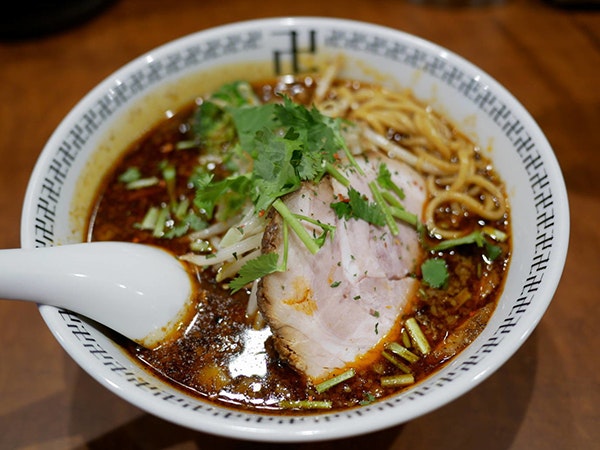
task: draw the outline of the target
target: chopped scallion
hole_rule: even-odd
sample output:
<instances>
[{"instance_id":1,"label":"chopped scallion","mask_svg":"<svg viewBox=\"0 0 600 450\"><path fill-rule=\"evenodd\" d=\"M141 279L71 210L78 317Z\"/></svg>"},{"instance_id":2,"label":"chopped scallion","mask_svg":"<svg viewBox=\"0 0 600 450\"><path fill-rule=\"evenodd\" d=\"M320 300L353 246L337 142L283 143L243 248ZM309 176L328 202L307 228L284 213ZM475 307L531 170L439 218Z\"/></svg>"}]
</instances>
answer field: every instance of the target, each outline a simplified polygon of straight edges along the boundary
<instances>
[{"instance_id":1,"label":"chopped scallion","mask_svg":"<svg viewBox=\"0 0 600 450\"><path fill-rule=\"evenodd\" d=\"M392 216L416 228L420 226L419 220L417 216L407 211L403 208L400 208L396 206L390 206L389 209Z\"/></svg>"},{"instance_id":2,"label":"chopped scallion","mask_svg":"<svg viewBox=\"0 0 600 450\"><path fill-rule=\"evenodd\" d=\"M201 253L205 253L211 251L212 247L209 241L201 239L196 239L190 243L190 249L195 252Z\"/></svg>"},{"instance_id":3,"label":"chopped scallion","mask_svg":"<svg viewBox=\"0 0 600 450\"><path fill-rule=\"evenodd\" d=\"M174 214L177 219L182 220L186 217L190 203L189 199L188 198L184 198L176 205L174 210Z\"/></svg>"},{"instance_id":4,"label":"chopped scallion","mask_svg":"<svg viewBox=\"0 0 600 450\"><path fill-rule=\"evenodd\" d=\"M349 379L355 376L355 370L352 368L340 374L322 382L316 385L315 387L318 393L324 392L332 387Z\"/></svg>"},{"instance_id":5,"label":"chopped scallion","mask_svg":"<svg viewBox=\"0 0 600 450\"><path fill-rule=\"evenodd\" d=\"M416 362L419 358L419 356L415 354L406 348L395 342L387 344L386 349L399 356L411 363Z\"/></svg>"},{"instance_id":6,"label":"chopped scallion","mask_svg":"<svg viewBox=\"0 0 600 450\"><path fill-rule=\"evenodd\" d=\"M139 229L146 230L153 230L156 224L159 214L159 208L155 207L150 207L146 213L142 221L138 226Z\"/></svg>"},{"instance_id":7,"label":"chopped scallion","mask_svg":"<svg viewBox=\"0 0 600 450\"><path fill-rule=\"evenodd\" d=\"M126 183L126 188L130 190L140 189L153 186L159 184L159 179L153 176L152 177L142 178Z\"/></svg>"},{"instance_id":8,"label":"chopped scallion","mask_svg":"<svg viewBox=\"0 0 600 450\"><path fill-rule=\"evenodd\" d=\"M168 163L164 162L161 166L162 172L162 176L166 184L167 191L169 196L170 203L174 209L177 203L175 191L176 187L176 170L174 166Z\"/></svg>"},{"instance_id":9,"label":"chopped scallion","mask_svg":"<svg viewBox=\"0 0 600 450\"><path fill-rule=\"evenodd\" d=\"M193 140L183 140L185 141L180 141L176 143L176 150L184 150L194 148L198 148L199 144L197 141Z\"/></svg>"},{"instance_id":10,"label":"chopped scallion","mask_svg":"<svg viewBox=\"0 0 600 450\"><path fill-rule=\"evenodd\" d=\"M283 400L279 402L279 406L284 409L332 409L332 402L327 400Z\"/></svg>"},{"instance_id":11,"label":"chopped scallion","mask_svg":"<svg viewBox=\"0 0 600 450\"><path fill-rule=\"evenodd\" d=\"M163 237L166 224L169 214L169 210L165 207L160 209L158 215L153 231L153 237Z\"/></svg>"},{"instance_id":12,"label":"chopped scallion","mask_svg":"<svg viewBox=\"0 0 600 450\"><path fill-rule=\"evenodd\" d=\"M411 317L405 322L406 328L415 346L421 354L426 355L432 350L427 340L418 323L414 317Z\"/></svg>"},{"instance_id":13,"label":"chopped scallion","mask_svg":"<svg viewBox=\"0 0 600 450\"><path fill-rule=\"evenodd\" d=\"M401 375L388 376L382 377L380 381L383 387L391 387L404 386L412 384L415 382L413 374L399 374Z\"/></svg>"},{"instance_id":14,"label":"chopped scallion","mask_svg":"<svg viewBox=\"0 0 600 450\"><path fill-rule=\"evenodd\" d=\"M411 345L410 336L409 336L407 331L406 328L403 328L401 332L401 338L403 346L408 349L409 347L410 349Z\"/></svg>"},{"instance_id":15,"label":"chopped scallion","mask_svg":"<svg viewBox=\"0 0 600 450\"><path fill-rule=\"evenodd\" d=\"M382 356L391 363L403 372L406 373L411 373L410 369L407 365L400 361L391 354L386 351L382 351Z\"/></svg>"},{"instance_id":16,"label":"chopped scallion","mask_svg":"<svg viewBox=\"0 0 600 450\"><path fill-rule=\"evenodd\" d=\"M141 178L141 174L140 170L136 167L129 167L129 168L119 175L118 180L123 183L130 183L134 181L138 180Z\"/></svg>"}]
</instances>

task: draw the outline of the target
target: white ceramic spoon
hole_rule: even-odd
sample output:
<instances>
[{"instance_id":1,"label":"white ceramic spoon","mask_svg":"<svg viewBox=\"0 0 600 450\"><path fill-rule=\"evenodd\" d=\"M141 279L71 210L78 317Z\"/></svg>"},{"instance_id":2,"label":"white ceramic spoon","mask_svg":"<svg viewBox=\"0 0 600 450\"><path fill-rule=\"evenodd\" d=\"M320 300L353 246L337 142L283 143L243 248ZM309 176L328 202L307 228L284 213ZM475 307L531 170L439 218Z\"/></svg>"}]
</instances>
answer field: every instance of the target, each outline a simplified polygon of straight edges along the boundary
<instances>
[{"instance_id":1,"label":"white ceramic spoon","mask_svg":"<svg viewBox=\"0 0 600 450\"><path fill-rule=\"evenodd\" d=\"M181 262L168 252L159 248L139 244L115 242L96 242L30 249L12 249L0 251L0 299L26 300L67 309L96 321L149 348L154 348L185 318L191 306L192 286L191 279Z\"/></svg>"}]
</instances>

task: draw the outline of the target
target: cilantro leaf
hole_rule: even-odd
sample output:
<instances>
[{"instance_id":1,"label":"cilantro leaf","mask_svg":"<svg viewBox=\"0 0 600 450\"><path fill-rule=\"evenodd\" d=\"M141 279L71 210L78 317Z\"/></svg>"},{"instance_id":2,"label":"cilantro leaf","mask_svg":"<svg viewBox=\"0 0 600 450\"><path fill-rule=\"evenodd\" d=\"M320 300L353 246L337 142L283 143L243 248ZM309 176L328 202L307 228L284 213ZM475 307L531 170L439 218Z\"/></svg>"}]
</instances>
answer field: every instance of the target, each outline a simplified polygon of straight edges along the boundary
<instances>
[{"instance_id":1,"label":"cilantro leaf","mask_svg":"<svg viewBox=\"0 0 600 450\"><path fill-rule=\"evenodd\" d=\"M449 277L448 268L444 259L438 258L431 258L433 259L428 259L422 263L421 268L423 280L424 283L434 288L442 288L446 284Z\"/></svg>"},{"instance_id":2,"label":"cilantro leaf","mask_svg":"<svg viewBox=\"0 0 600 450\"><path fill-rule=\"evenodd\" d=\"M341 201L335 202L330 204L330 206L334 211L338 218L347 220L352 217L352 208L349 201Z\"/></svg>"},{"instance_id":3,"label":"cilantro leaf","mask_svg":"<svg viewBox=\"0 0 600 450\"><path fill-rule=\"evenodd\" d=\"M385 216L379 204L373 202L369 203L367 197L361 194L352 187L349 191L349 197L354 216L361 219L378 226L384 226L386 222Z\"/></svg>"},{"instance_id":4,"label":"cilantro leaf","mask_svg":"<svg viewBox=\"0 0 600 450\"><path fill-rule=\"evenodd\" d=\"M231 141L235 136L235 131L230 116L220 107L216 104L210 101L204 101L198 108L193 120L192 127L198 143L204 146L207 152L212 153L219 153L225 144Z\"/></svg>"},{"instance_id":5,"label":"cilantro leaf","mask_svg":"<svg viewBox=\"0 0 600 450\"><path fill-rule=\"evenodd\" d=\"M348 189L348 201L335 202L330 205L334 210L339 218L349 219L350 218L361 219L377 226L384 226L386 223L385 215L380 206L380 205L374 202L369 202L367 197L363 195L352 187Z\"/></svg>"},{"instance_id":6,"label":"cilantro leaf","mask_svg":"<svg viewBox=\"0 0 600 450\"><path fill-rule=\"evenodd\" d=\"M403 200L405 198L405 194L403 190L392 180L390 170L385 163L380 164L377 179L379 186L383 188L393 192L397 195L399 199Z\"/></svg>"},{"instance_id":7,"label":"cilantro leaf","mask_svg":"<svg viewBox=\"0 0 600 450\"><path fill-rule=\"evenodd\" d=\"M264 133L258 133L256 139L264 145L254 162L254 169L252 174L253 192L253 200L257 211L266 211L276 199L299 188L301 181L294 167L290 162L294 155L296 148L294 142L269 133L265 129Z\"/></svg>"},{"instance_id":8,"label":"cilantro leaf","mask_svg":"<svg viewBox=\"0 0 600 450\"><path fill-rule=\"evenodd\" d=\"M238 276L230 282L230 287L234 293L241 289L249 283L253 281L280 270L278 262L279 257L277 253L265 253L245 263L238 272Z\"/></svg>"},{"instance_id":9,"label":"cilantro leaf","mask_svg":"<svg viewBox=\"0 0 600 450\"><path fill-rule=\"evenodd\" d=\"M195 177L196 191L195 206L204 212L208 218L230 217L240 210L243 202L252 202L257 213L265 212L283 196L300 188L302 181L319 181L336 160L338 151L343 150L349 153L341 132L341 120L322 115L316 107L309 109L284 96L282 102L266 104L256 106L253 102L237 102L234 94L226 88L212 99L218 111L214 111L208 106L207 118L222 119L223 123L232 123L236 137L235 149L252 159L250 173L236 174L222 180L216 180L206 174ZM376 204L371 204L357 193L352 195L353 216L379 224L383 223ZM303 234L304 229L290 213L285 220L296 234L300 234L310 250L315 252L325 241L328 229L314 241ZM278 210L285 210L281 204Z\"/></svg>"},{"instance_id":10,"label":"cilantro leaf","mask_svg":"<svg viewBox=\"0 0 600 450\"><path fill-rule=\"evenodd\" d=\"M198 143L202 144L209 153L218 153L237 137L237 132L231 112L232 108L239 108L258 103L258 99L254 95L252 88L247 82L239 81L223 85L197 108L192 124L192 130Z\"/></svg>"},{"instance_id":11,"label":"cilantro leaf","mask_svg":"<svg viewBox=\"0 0 600 450\"><path fill-rule=\"evenodd\" d=\"M485 248L485 252L487 257L490 261L494 261L496 259L502 254L502 250L500 246L493 244L490 243L486 240L484 244Z\"/></svg>"},{"instance_id":12,"label":"cilantro leaf","mask_svg":"<svg viewBox=\"0 0 600 450\"><path fill-rule=\"evenodd\" d=\"M257 144L255 140L256 134L260 131L268 130L272 134L278 126L274 114L275 104L266 104L258 106L252 106L233 108L227 108L232 117L240 144L243 150L249 154L252 158L256 158L259 153L260 148L257 148Z\"/></svg>"},{"instance_id":13,"label":"cilantro leaf","mask_svg":"<svg viewBox=\"0 0 600 450\"><path fill-rule=\"evenodd\" d=\"M323 176L325 172L324 162L335 162L335 155L346 144L341 134L339 119L335 119L325 116L315 107L309 109L292 101L289 97L284 97L283 104L276 104L274 112L278 122L286 129L293 129L297 146L301 151L301 158L299 158L297 168L299 176L302 180L316 180Z\"/></svg>"},{"instance_id":14,"label":"cilantro leaf","mask_svg":"<svg viewBox=\"0 0 600 450\"><path fill-rule=\"evenodd\" d=\"M251 156L254 161L252 173L252 199L257 211L267 210L274 200L298 189L303 181L314 181L320 179L326 171L326 162L334 162L336 153L344 143L340 130L339 121L323 116L316 108L308 109L284 96L283 102L253 106L230 107L227 109L234 121L241 148Z\"/></svg>"},{"instance_id":15,"label":"cilantro leaf","mask_svg":"<svg viewBox=\"0 0 600 450\"><path fill-rule=\"evenodd\" d=\"M196 190L194 201L195 206L205 214L209 220L214 216L219 220L223 221L239 213L243 207L247 202L247 192L249 188L250 181L247 175L242 175L232 176L219 181L213 182L213 174L198 174L194 179L194 183ZM215 215L215 209L219 210Z\"/></svg>"}]
</instances>

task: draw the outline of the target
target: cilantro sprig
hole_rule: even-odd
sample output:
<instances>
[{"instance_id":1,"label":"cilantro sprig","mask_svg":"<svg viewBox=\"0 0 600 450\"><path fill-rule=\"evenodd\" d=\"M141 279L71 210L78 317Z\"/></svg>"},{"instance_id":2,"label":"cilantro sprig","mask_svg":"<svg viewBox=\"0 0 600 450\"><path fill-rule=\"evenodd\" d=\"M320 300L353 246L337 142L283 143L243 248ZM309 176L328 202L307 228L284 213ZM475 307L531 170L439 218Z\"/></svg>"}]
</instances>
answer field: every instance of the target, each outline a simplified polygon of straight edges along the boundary
<instances>
[{"instance_id":1,"label":"cilantro sprig","mask_svg":"<svg viewBox=\"0 0 600 450\"><path fill-rule=\"evenodd\" d=\"M424 242L424 226L416 215L404 209L402 202L406 194L394 181L387 165L381 164L375 179L367 183L373 202L363 193L357 191L340 169L338 152L343 152L352 169L360 175L365 175L346 145L342 132L345 122L325 116L314 107L308 108L285 97L278 103L260 104L251 92L251 87L246 83L234 83L224 86L200 106L196 115L193 130L196 134L194 141L204 145L208 151L228 151L220 154L232 155L240 161L250 161L249 165L231 164L226 167L243 167L248 170L234 171L224 178L218 179L211 173L201 171L193 178L197 193L193 204L209 219L225 220L239 214L251 204L258 215L266 214L273 207L283 219L285 232L290 229L297 235L311 253L316 253L335 230L331 225L312 222L323 231L316 236L309 233L301 222L312 220L292 213L280 198L299 189L304 182L318 182L327 173L347 188L347 197L330 204L338 218L363 220L380 227L387 226L393 236L399 233L398 220L407 223L416 229L425 248L432 250L446 250L460 245L471 244L485 247L487 256L493 261L499 254L501 249L487 240L485 232L478 231L459 239L450 239L430 248ZM277 254L267 253L246 263L231 284L234 290L240 289L251 281L282 269L286 263L280 263ZM426 261L421 268L425 283L441 288L447 281L447 267L442 259L433 258Z\"/></svg>"},{"instance_id":2,"label":"cilantro sprig","mask_svg":"<svg viewBox=\"0 0 600 450\"><path fill-rule=\"evenodd\" d=\"M230 150L251 160L250 170L235 172L225 178L217 179L212 173L199 171L193 179L196 190L194 205L210 219L225 220L238 214L251 203L257 214L264 215L271 208L276 209L284 221L284 229L292 229L311 253L316 253L325 242L327 236L334 231L334 227L319 222L312 224L324 230L316 236L311 236L301 222L312 219L293 214L280 198L299 189L304 181L317 182L327 173L334 171L333 165L340 150L351 156L341 132L342 122L322 115L316 108L309 109L284 96L281 103L259 104L239 91L246 85L235 83L226 85L201 104L195 119L195 140L209 147L209 151L217 151L207 142L212 138L221 148L227 139ZM246 263L230 285L234 290L238 290L253 280L282 269L276 254L265 254Z\"/></svg>"},{"instance_id":3,"label":"cilantro sprig","mask_svg":"<svg viewBox=\"0 0 600 450\"><path fill-rule=\"evenodd\" d=\"M502 252L500 246L493 244L486 239L486 236L499 240L505 240L505 234L497 230L483 228L483 229L474 231L462 237L453 239L448 239L430 248L433 251L441 251L464 245L474 244L485 249L485 255L490 261L494 261Z\"/></svg>"},{"instance_id":4,"label":"cilantro sprig","mask_svg":"<svg viewBox=\"0 0 600 450\"><path fill-rule=\"evenodd\" d=\"M217 106L223 115L229 118L225 122L233 132L237 147L252 159L252 169L247 173L238 173L222 180L214 180L208 175L204 175L196 180L198 191L196 199L197 205L207 211L210 217L215 209L224 209L229 206L226 216L231 216L240 211L244 205L238 204L223 205L222 196L232 196L236 193L249 197L257 212L261 213L267 211L275 200L300 188L302 181L318 181L326 173L328 165L335 161L337 152L344 149L346 145L341 133L341 121L325 117L315 108L309 109L284 96L282 103L275 103L256 105L252 103L232 102ZM200 128L197 132L202 136L207 133ZM231 88L227 85L223 87L227 92ZM203 124L202 120L198 119L198 123Z\"/></svg>"}]
</instances>

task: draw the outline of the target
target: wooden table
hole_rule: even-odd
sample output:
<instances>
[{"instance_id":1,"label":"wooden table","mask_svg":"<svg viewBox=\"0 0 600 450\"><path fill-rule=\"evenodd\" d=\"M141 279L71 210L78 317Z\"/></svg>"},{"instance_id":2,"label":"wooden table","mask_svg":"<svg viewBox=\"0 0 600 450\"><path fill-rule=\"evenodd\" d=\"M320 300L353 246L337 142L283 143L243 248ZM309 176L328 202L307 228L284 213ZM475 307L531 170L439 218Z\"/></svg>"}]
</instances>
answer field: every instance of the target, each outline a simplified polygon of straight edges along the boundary
<instances>
[{"instance_id":1,"label":"wooden table","mask_svg":"<svg viewBox=\"0 0 600 450\"><path fill-rule=\"evenodd\" d=\"M249 2L245 0L200 1L120 0L76 26L37 38L0 42L0 248L18 247L20 210L29 174L43 145L63 117L86 92L127 61L159 45L186 34L228 22L267 16L306 15L334 16L363 20L396 28L436 42L474 62L506 86L535 117L553 145L566 178L572 215L572 240L563 278L550 308L534 333L512 359L480 386L451 404L402 426L342 441L292 446L296 448L459 449L591 449L600 446L600 335L598 331L600 295L600 83L600 14L595 10L561 9L538 0L505 0L490 6L442 7L396 0L318 0ZM225 439L187 430L143 413L98 385L65 354L43 323L34 305L1 301L0 306L0 449L104 449L268 448L272 446Z\"/></svg>"}]
</instances>

